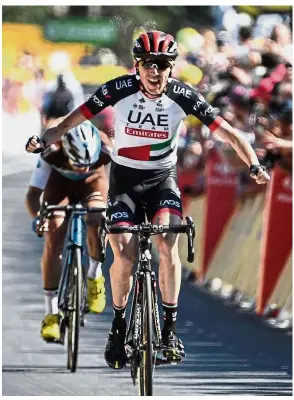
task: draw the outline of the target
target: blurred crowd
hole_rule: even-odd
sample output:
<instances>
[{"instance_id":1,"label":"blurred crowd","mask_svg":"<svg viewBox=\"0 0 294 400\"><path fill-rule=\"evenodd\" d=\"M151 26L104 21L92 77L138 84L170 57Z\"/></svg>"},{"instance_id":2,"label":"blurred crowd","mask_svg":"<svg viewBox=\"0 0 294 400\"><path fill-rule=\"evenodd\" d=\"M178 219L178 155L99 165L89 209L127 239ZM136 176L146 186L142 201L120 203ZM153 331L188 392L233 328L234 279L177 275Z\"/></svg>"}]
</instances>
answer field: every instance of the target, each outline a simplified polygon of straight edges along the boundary
<instances>
[{"instance_id":1,"label":"blurred crowd","mask_svg":"<svg viewBox=\"0 0 294 400\"><path fill-rule=\"evenodd\" d=\"M261 163L271 170L276 163L292 174L292 28L289 21L276 20L266 25L267 31L260 29L248 15L242 14L234 24L234 32L232 32L232 20L230 26L225 22L233 18L224 15L218 29L205 29L201 31L193 28L183 28L175 35L179 45L179 54L173 76L196 88L209 101L219 114L248 139L257 153ZM63 90L63 97L67 100L70 110L82 103L87 95L93 92L95 87L87 88L79 82L72 68L73 64L70 55L65 51L55 51L48 55L46 66L40 63L38 55L24 49L18 56L14 69L17 73L2 74L2 105L4 114L14 115L32 108L39 112L43 127L50 114L48 106L56 90ZM193 196L203 193L205 186L205 165L211 151L217 151L227 165L237 171L240 177L240 187L239 194L246 196L265 190L264 185L255 185L248 175L248 169L231 148L222 142L194 117L190 116L185 119L181 134L178 152L179 160L178 167L180 176L188 175L183 190ZM118 58L111 49L102 49L85 46L83 55L77 61L80 67L89 68L100 65L111 66L118 64ZM97 117L98 125L105 130L112 131L112 111L106 109L103 115ZM134 69L126 70L134 73ZM66 90L71 91L65 95Z\"/></svg>"},{"instance_id":2,"label":"blurred crowd","mask_svg":"<svg viewBox=\"0 0 294 400\"><path fill-rule=\"evenodd\" d=\"M19 59L17 63L14 67L16 72L15 74L4 75L2 79L2 107L4 112L12 114L16 114L33 108L41 111L48 93L56 91L60 75L67 86L73 94L75 106L81 104L84 100L84 92L82 86L75 77L71 70L71 60L67 53L59 51L52 53L48 59L47 74L47 79L45 69L40 67L38 57L25 50L24 52L19 55Z\"/></svg>"},{"instance_id":3,"label":"blurred crowd","mask_svg":"<svg viewBox=\"0 0 294 400\"><path fill-rule=\"evenodd\" d=\"M244 14L240 24L235 20L236 37L223 27L217 32L210 29L199 32L189 28L189 32L178 32L178 38L181 54L178 61L175 77L181 79L188 64L200 69L199 82L193 84L189 78L183 80L198 89L223 118L227 121L249 140L258 155L260 162L270 170L277 164L292 175L292 36L291 27L286 21L273 25L266 36L255 36L256 26L249 16ZM196 196L204 192L205 186L205 167L206 161L212 151L217 151L228 166L239 173L239 195L244 197L253 195L266 189L261 185L257 185L250 179L247 167L231 148L219 140L194 117L187 117L182 133L179 150L179 174L184 178L189 176L189 180L183 179L182 189L188 194ZM193 45L184 46L181 40L184 33L188 35Z\"/></svg>"}]
</instances>

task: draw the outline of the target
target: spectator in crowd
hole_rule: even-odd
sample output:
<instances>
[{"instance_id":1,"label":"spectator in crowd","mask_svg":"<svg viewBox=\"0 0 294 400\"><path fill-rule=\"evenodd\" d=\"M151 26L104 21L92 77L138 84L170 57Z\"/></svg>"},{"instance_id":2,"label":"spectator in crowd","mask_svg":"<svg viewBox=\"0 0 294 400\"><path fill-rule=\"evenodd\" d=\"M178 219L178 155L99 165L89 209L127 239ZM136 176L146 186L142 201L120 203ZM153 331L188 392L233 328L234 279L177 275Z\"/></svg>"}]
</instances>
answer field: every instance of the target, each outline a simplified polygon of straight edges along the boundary
<instances>
[{"instance_id":1,"label":"spectator in crowd","mask_svg":"<svg viewBox=\"0 0 294 400\"><path fill-rule=\"evenodd\" d=\"M234 40L224 28L218 32L216 40L217 50L212 54L205 44L211 36L206 39L193 55L183 53L183 61L199 66L204 74L198 85L198 89L219 111L222 116L243 133L257 150L261 162L272 168L277 164L289 172L292 172L292 123L290 113L292 117L292 61L285 55L286 51L291 54L292 48L290 28L284 24L273 25L272 32L267 39L254 37L254 23L248 19L247 23L238 26L236 18L236 27L239 42ZM196 123L188 118L185 122L186 128L178 150L179 158L179 172L180 180L185 183L184 192L193 195L199 194L199 171L204 179L205 190L205 164L211 149L216 149L222 156L224 161L240 172L240 189L239 194L243 196L254 195L264 188L253 187L246 175L243 163L236 159L227 146L219 141L209 133L205 133L200 123ZM181 77L181 72L178 68L177 73ZM190 173L194 167L194 175Z\"/></svg>"},{"instance_id":2,"label":"spectator in crowd","mask_svg":"<svg viewBox=\"0 0 294 400\"><path fill-rule=\"evenodd\" d=\"M88 49L90 48L86 48L86 54L80 59L79 64L85 66L109 65L117 65L117 57L113 51L111 49L107 48L101 48L97 47L93 50Z\"/></svg>"},{"instance_id":3,"label":"spectator in crowd","mask_svg":"<svg viewBox=\"0 0 294 400\"><path fill-rule=\"evenodd\" d=\"M249 25L245 26L241 26L239 29L239 33L238 31L240 45L241 45L250 49L253 45L252 40L252 27L251 25L247 26Z\"/></svg>"},{"instance_id":4,"label":"spectator in crowd","mask_svg":"<svg viewBox=\"0 0 294 400\"><path fill-rule=\"evenodd\" d=\"M57 76L56 83L56 87L52 85L53 89L45 93L42 104L41 110L42 120L42 124L45 128L47 126L51 120L54 121L59 118L64 116L74 109L74 98L72 93L70 89L66 85L62 74Z\"/></svg>"},{"instance_id":5,"label":"spectator in crowd","mask_svg":"<svg viewBox=\"0 0 294 400\"><path fill-rule=\"evenodd\" d=\"M280 106L279 112L275 115L270 124L268 119L263 118L259 122L263 129L263 133L260 142L263 146L263 148L259 150L259 156L263 158L263 162L268 168L272 168L276 163L288 172L292 174L292 108L292 101L288 100L283 102Z\"/></svg>"},{"instance_id":6,"label":"spectator in crowd","mask_svg":"<svg viewBox=\"0 0 294 400\"><path fill-rule=\"evenodd\" d=\"M80 60L79 63L82 66L94 66L99 65L99 58L98 54L99 50L99 47L97 47L93 50L87 46L85 50L85 53Z\"/></svg>"},{"instance_id":7,"label":"spectator in crowd","mask_svg":"<svg viewBox=\"0 0 294 400\"><path fill-rule=\"evenodd\" d=\"M44 69L39 68L34 71L33 79L29 81L24 83L22 91L24 98L28 100L38 111L41 111L41 107L43 98L45 94L46 90L45 72Z\"/></svg>"},{"instance_id":8,"label":"spectator in crowd","mask_svg":"<svg viewBox=\"0 0 294 400\"><path fill-rule=\"evenodd\" d=\"M274 26L270 38L266 42L266 46L268 50L278 55L282 56L286 60L291 63L292 61L293 50L292 49L292 35L289 26L283 24L279 24Z\"/></svg>"},{"instance_id":9,"label":"spectator in crowd","mask_svg":"<svg viewBox=\"0 0 294 400\"><path fill-rule=\"evenodd\" d=\"M290 26L280 18L268 21L265 34L260 37L256 36L260 30L256 29L258 24L246 14L238 14L234 7L222 7L222 23L219 15L216 32L211 27L200 31L190 27L184 27L177 32L180 55L172 76L196 87L214 107L218 109L220 114L244 134L258 151L261 161L272 167L277 163L291 172L292 168L292 123L289 116L292 111L292 38ZM244 178L243 165L227 147L210 134L195 117L187 117L183 126L178 152L179 158L179 174L189 176L193 194L199 193L205 189L205 165L211 149L218 150L226 162L238 169L244 189L252 183ZM18 61L18 66L34 74L33 79L23 85L18 80L6 78L2 85L3 110L10 112L18 112L21 94L39 109L44 85L44 71L38 67L38 59L31 53L24 49ZM61 76L65 89L71 92L74 108L84 102L84 95L82 87L72 73L70 56L65 52L58 51L51 54L49 60L49 67L56 76L46 87L46 94L42 102L42 109L45 119L50 116L48 105L51 95L60 90ZM79 62L81 66L117 64L118 57L111 49L88 46L84 55ZM95 122L109 127L108 135L113 136L113 116L111 110L105 109ZM71 102L69 97L63 108L64 113ZM191 72L187 73L192 66Z\"/></svg>"},{"instance_id":10,"label":"spectator in crowd","mask_svg":"<svg viewBox=\"0 0 294 400\"><path fill-rule=\"evenodd\" d=\"M36 65L37 63L36 57L30 52L26 50L24 50L21 54L18 61L18 67L27 69L33 71L35 71L37 67Z\"/></svg>"},{"instance_id":11,"label":"spectator in crowd","mask_svg":"<svg viewBox=\"0 0 294 400\"><path fill-rule=\"evenodd\" d=\"M52 72L57 75L55 76L62 75L65 86L70 90L73 96L74 102L74 108L76 108L84 102L84 92L82 86L79 82L75 77L72 71L71 66L71 61L69 55L65 52L59 51L52 53L49 59L49 66ZM58 81L55 79L49 82L47 87L48 91L52 91L56 89Z\"/></svg>"},{"instance_id":12,"label":"spectator in crowd","mask_svg":"<svg viewBox=\"0 0 294 400\"><path fill-rule=\"evenodd\" d=\"M21 89L22 87L21 82L13 81L6 79L4 85L2 88L2 108L4 112L11 114L15 114L19 112L19 107L21 96Z\"/></svg>"}]
</instances>

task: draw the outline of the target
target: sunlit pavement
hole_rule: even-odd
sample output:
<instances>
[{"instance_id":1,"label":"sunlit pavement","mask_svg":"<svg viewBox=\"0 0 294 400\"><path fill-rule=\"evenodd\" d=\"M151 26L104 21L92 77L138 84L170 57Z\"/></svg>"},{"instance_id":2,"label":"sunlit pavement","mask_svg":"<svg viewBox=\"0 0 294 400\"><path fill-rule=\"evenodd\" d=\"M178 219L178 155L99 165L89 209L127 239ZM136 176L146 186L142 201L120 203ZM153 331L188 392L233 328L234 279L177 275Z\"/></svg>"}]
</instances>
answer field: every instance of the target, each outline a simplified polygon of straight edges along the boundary
<instances>
[{"instance_id":1,"label":"sunlit pavement","mask_svg":"<svg viewBox=\"0 0 294 400\"><path fill-rule=\"evenodd\" d=\"M3 395L52 395L87 395L91 396L124 395L129 396L137 394L137 389L132 386L129 369L114 371L108 368L104 360L103 353L112 318L111 299L109 285L108 265L103 266L106 275L108 302L105 311L100 315L89 315L86 327L81 329L81 337L78 367L76 375L66 371L66 348L59 345L47 344L42 341L39 334L40 324L44 314L43 296L39 263L42 250L43 240L36 237L31 230L31 222L24 208L24 195L30 176L29 167L26 171L19 163L17 157L8 156L5 163L10 162L12 172L3 176L3 219L2 224L3 246L3 327L2 358L3 368L2 383ZM283 332L268 327L256 316L243 313L237 309L225 306L222 301L209 295L192 284L185 281L182 287L179 306L178 332L185 345L187 356L182 365L157 368L155 372L155 394L180 396L187 395L292 395L292 338ZM33 166L37 156L33 160Z\"/></svg>"}]
</instances>

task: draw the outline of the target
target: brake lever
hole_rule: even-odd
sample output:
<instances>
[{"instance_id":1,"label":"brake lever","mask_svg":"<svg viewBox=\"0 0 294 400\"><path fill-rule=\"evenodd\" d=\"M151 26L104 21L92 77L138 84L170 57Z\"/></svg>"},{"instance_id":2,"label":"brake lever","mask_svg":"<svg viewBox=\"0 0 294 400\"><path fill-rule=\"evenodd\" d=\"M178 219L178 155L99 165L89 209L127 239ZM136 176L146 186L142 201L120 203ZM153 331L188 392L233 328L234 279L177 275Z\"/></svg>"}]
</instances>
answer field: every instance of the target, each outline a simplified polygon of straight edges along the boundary
<instances>
[{"instance_id":1,"label":"brake lever","mask_svg":"<svg viewBox=\"0 0 294 400\"><path fill-rule=\"evenodd\" d=\"M195 234L195 226L192 217L188 216L186 218L188 228L187 229L188 247L188 252L187 261L191 264L194 260L195 248L194 244Z\"/></svg>"},{"instance_id":2,"label":"brake lever","mask_svg":"<svg viewBox=\"0 0 294 400\"><path fill-rule=\"evenodd\" d=\"M39 212L39 217L40 225L41 227L44 221L44 214L46 213L47 205L48 207L48 202L43 202L41 206ZM36 232L37 237L42 238L44 234Z\"/></svg>"},{"instance_id":3,"label":"brake lever","mask_svg":"<svg viewBox=\"0 0 294 400\"><path fill-rule=\"evenodd\" d=\"M106 257L106 253L105 242L107 231L106 222L106 218L103 218L101 222L100 227L98 234L99 244L100 249L99 250L99 261L102 263L104 263Z\"/></svg>"}]
</instances>

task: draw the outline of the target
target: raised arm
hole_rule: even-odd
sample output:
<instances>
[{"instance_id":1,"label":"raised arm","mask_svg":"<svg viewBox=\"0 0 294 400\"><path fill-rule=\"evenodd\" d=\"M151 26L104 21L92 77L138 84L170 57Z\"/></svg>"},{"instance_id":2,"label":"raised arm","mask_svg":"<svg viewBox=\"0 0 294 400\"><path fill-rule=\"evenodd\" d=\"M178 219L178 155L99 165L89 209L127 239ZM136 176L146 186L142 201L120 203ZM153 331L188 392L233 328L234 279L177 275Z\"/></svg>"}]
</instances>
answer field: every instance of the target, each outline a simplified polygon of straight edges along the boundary
<instances>
[{"instance_id":1,"label":"raised arm","mask_svg":"<svg viewBox=\"0 0 294 400\"><path fill-rule=\"evenodd\" d=\"M65 117L61 117L60 119L56 120L54 126L52 126L47 129L41 134L40 139L44 141L48 145L60 140L61 136L69 130L85 121L87 119L80 110L79 107Z\"/></svg>"},{"instance_id":2,"label":"raised arm","mask_svg":"<svg viewBox=\"0 0 294 400\"><path fill-rule=\"evenodd\" d=\"M41 149L59 140L64 133L88 119L92 118L97 114L110 105L113 105L113 100L111 96L104 96L106 84L98 88L98 89L86 102L66 116L54 121L54 125L45 130L40 137L33 135L28 141L26 145L26 152L37 152Z\"/></svg>"},{"instance_id":3,"label":"raised arm","mask_svg":"<svg viewBox=\"0 0 294 400\"><path fill-rule=\"evenodd\" d=\"M270 180L268 173L265 170L259 163L257 156L247 139L221 117L217 116L212 106L205 100L203 96L193 91L192 96L192 102L190 101L189 109L186 112L195 116L203 122L212 132L231 145L238 155L250 169L250 176L259 184L263 184Z\"/></svg>"},{"instance_id":4,"label":"raised arm","mask_svg":"<svg viewBox=\"0 0 294 400\"><path fill-rule=\"evenodd\" d=\"M250 170L250 175L258 184L262 184L267 183L270 179L269 175L265 170L260 164L256 154L247 139L234 128L223 119L218 128L213 132L218 136L231 145L241 159L246 163Z\"/></svg>"},{"instance_id":5,"label":"raised arm","mask_svg":"<svg viewBox=\"0 0 294 400\"><path fill-rule=\"evenodd\" d=\"M213 133L217 135L224 141L230 144L240 157L247 165L250 168L251 165L260 165L256 154L247 139L228 123L223 119L220 125Z\"/></svg>"}]
</instances>

